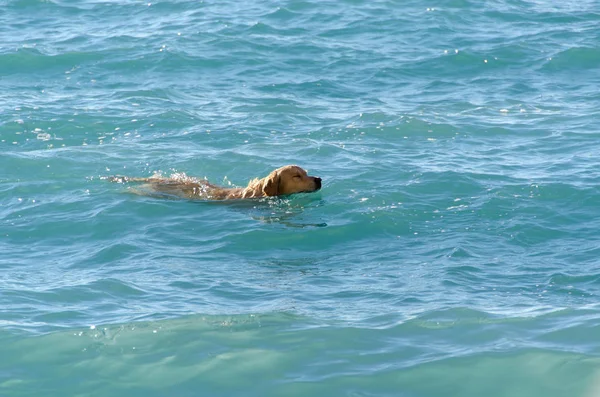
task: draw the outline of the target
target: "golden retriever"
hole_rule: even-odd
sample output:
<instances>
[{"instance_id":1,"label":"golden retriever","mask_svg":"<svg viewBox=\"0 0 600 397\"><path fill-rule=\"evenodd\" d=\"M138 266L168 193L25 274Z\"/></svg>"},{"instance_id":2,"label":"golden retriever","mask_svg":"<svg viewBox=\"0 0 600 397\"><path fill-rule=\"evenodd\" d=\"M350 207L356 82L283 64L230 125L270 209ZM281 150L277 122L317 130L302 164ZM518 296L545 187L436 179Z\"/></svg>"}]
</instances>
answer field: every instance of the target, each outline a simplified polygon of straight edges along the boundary
<instances>
[{"instance_id":1,"label":"golden retriever","mask_svg":"<svg viewBox=\"0 0 600 397\"><path fill-rule=\"evenodd\" d=\"M244 199L287 195L304 192L315 192L321 188L321 178L307 175L306 171L297 165L288 165L272 171L268 176L261 179L256 178L250 181L245 188L227 188L211 184L205 180L176 174L170 177L154 176L147 178L132 178L121 176L108 177L110 181L121 183L134 182L142 183L142 190L134 190L135 193L147 195L157 194L165 194L186 199L217 200Z\"/></svg>"}]
</instances>

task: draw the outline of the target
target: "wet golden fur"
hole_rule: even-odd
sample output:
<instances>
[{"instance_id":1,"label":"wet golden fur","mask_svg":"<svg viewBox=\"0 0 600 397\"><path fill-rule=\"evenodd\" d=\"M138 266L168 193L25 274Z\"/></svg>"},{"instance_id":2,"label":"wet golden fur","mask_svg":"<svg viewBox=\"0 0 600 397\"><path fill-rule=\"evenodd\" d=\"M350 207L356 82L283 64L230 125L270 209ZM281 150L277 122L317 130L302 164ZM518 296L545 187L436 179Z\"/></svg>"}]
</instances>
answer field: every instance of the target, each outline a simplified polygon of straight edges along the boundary
<instances>
[{"instance_id":1,"label":"wet golden fur","mask_svg":"<svg viewBox=\"0 0 600 397\"><path fill-rule=\"evenodd\" d=\"M147 178L131 178L120 176L110 177L109 180L120 183L136 182L141 184L131 192L144 195L164 194L186 199L221 200L259 198L286 195L303 192L313 192L321 189L321 178L309 176L305 170L295 165L289 165L276 169L264 178L251 180L245 188L227 188L211 184L205 180L176 174L170 177L154 176Z\"/></svg>"}]
</instances>

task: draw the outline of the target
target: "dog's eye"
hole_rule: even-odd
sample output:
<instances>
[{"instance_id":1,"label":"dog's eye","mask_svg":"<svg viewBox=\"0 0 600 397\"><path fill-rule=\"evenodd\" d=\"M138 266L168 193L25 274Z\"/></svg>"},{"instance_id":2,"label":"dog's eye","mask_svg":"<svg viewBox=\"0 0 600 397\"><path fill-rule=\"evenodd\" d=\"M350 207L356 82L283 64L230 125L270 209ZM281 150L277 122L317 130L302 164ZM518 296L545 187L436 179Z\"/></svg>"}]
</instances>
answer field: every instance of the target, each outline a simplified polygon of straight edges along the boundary
<instances>
[{"instance_id":1,"label":"dog's eye","mask_svg":"<svg viewBox=\"0 0 600 397\"><path fill-rule=\"evenodd\" d=\"M301 176L300 175L297 175L293 176L293 178L301 178Z\"/></svg>"}]
</instances>

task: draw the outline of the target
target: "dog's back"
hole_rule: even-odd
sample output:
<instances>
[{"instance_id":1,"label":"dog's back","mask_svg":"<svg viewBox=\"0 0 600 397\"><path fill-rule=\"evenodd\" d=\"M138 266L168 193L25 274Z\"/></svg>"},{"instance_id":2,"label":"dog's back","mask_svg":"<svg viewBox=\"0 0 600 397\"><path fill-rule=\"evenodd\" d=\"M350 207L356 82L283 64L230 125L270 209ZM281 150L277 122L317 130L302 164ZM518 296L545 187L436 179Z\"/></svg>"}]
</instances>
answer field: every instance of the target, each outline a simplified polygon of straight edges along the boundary
<instances>
[{"instance_id":1,"label":"dog's back","mask_svg":"<svg viewBox=\"0 0 600 397\"><path fill-rule=\"evenodd\" d=\"M121 176L120 175L107 177L109 181L117 183L134 183L139 184L131 191L137 194L153 196L157 194L166 195L186 199L205 199L220 200L234 197L242 189L236 188L225 188L214 185L203 179L199 179L180 175L168 178L160 176L154 176L145 178Z\"/></svg>"}]
</instances>

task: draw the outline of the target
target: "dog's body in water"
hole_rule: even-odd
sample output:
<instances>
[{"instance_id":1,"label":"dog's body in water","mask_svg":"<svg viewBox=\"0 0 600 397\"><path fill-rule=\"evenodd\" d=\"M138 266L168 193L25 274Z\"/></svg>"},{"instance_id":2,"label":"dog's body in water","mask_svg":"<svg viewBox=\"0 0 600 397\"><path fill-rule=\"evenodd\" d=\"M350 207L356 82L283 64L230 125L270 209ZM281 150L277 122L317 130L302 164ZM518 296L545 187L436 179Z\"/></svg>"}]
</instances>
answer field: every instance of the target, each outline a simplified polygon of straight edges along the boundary
<instances>
[{"instance_id":1,"label":"dog's body in water","mask_svg":"<svg viewBox=\"0 0 600 397\"><path fill-rule=\"evenodd\" d=\"M308 175L306 171L297 165L289 165L274 170L265 178L251 180L245 188L228 188L212 184L205 180L177 174L170 177L154 176L146 178L132 178L124 176L115 176L107 178L113 182L124 183L140 183L139 189L135 189L135 193L146 195L163 194L184 199L215 200L223 200L246 199L280 196L304 192L313 192L321 189L321 178Z\"/></svg>"}]
</instances>

